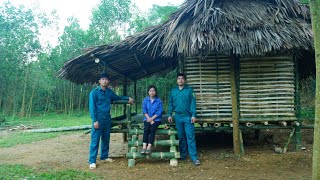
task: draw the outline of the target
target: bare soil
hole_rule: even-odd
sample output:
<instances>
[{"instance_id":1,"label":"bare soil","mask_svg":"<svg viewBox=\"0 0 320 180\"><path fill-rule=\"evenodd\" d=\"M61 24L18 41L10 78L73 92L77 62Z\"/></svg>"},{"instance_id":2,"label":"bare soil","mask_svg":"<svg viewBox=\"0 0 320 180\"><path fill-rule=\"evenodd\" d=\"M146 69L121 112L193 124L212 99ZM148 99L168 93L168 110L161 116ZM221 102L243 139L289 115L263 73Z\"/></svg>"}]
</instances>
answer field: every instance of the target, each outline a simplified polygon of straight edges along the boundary
<instances>
[{"instance_id":1,"label":"bare soil","mask_svg":"<svg viewBox=\"0 0 320 180\"><path fill-rule=\"evenodd\" d=\"M193 166L190 160L184 161L179 161L178 166L173 167L169 165L169 160L137 160L136 166L132 168L127 168L127 159L123 157L127 149L127 144L123 142L122 134L111 134L110 155L115 157L116 162L103 164L97 160L97 169L92 172L108 179L213 179L311 179L312 150L313 130L303 130L302 134L303 138L303 146L307 149L297 152L293 152L292 141L287 154L279 154L274 151L275 146L283 147L289 136L290 131L284 130L275 130L269 131L263 130L259 139L255 139L253 132L248 132L244 134L245 155L241 157L235 157L232 153L232 138L231 134L215 133L217 134L197 134L197 142L199 157L202 166L197 167ZM84 135L79 132L69 135L63 135L59 137L27 144L19 145L8 148L0 148L0 164L23 164L33 167L39 171L45 171L67 169L74 169L84 171L90 171L88 167L88 155L90 139L90 135ZM157 146L153 151L157 151Z\"/></svg>"}]
</instances>

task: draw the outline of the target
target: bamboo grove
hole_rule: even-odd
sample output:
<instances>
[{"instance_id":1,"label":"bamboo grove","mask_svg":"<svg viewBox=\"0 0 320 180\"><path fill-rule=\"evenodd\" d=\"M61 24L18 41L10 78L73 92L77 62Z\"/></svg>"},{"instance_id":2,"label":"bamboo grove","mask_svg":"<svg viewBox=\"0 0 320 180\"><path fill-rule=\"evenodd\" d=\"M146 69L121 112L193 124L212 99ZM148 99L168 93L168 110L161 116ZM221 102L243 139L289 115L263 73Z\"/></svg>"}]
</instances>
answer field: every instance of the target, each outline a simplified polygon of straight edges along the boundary
<instances>
[{"instance_id":1,"label":"bamboo grove","mask_svg":"<svg viewBox=\"0 0 320 180\"><path fill-rule=\"evenodd\" d=\"M65 61L82 53L83 48L87 48L98 45L105 44L121 40L125 36L132 34L139 31L143 31L146 27L160 23L167 19L168 15L178 8L174 6L154 6L150 13L143 13L138 11L136 6L129 1L121 1L101 0L97 6L92 11L91 19L89 28L85 30L80 27L79 20L73 17L68 18L68 26L59 28L58 23L59 18L54 11L49 13L41 12L35 7L17 7L8 1L0 5L0 83L0 113L4 116L14 115L24 116L29 118L33 115L44 116L48 113L52 112L70 114L79 114L86 113L88 108L88 94L96 85L89 84L81 85L77 85L68 81L57 78L56 73L62 66ZM140 107L141 99L146 96L146 92L147 86L154 84L159 87L159 95L164 97L165 102L168 95L167 89L175 82L165 80L170 78L174 73L169 74L160 78L151 77L137 82L137 107ZM59 40L55 43L49 42L49 33L45 34L40 30L46 28L55 31L62 30L62 34L55 38ZM115 106L113 112L120 115L122 111L122 106ZM113 87L117 93L122 94L122 87L115 84ZM133 84L129 84L128 95L133 95Z\"/></svg>"}]
</instances>

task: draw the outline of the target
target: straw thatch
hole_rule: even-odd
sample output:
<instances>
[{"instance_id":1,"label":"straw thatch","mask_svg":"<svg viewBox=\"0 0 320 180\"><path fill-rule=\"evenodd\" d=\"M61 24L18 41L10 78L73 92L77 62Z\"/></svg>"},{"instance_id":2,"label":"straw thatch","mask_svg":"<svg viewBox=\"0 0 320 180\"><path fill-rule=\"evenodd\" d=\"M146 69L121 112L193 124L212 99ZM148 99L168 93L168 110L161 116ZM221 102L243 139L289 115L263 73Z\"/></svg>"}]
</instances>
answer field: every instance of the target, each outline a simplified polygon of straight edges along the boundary
<instances>
[{"instance_id":1,"label":"straw thatch","mask_svg":"<svg viewBox=\"0 0 320 180\"><path fill-rule=\"evenodd\" d=\"M171 15L170 19L162 25L152 27L144 32L128 37L123 41L108 45L100 46L90 49L83 55L70 60L64 66L59 72L59 76L70 80L77 83L92 82L96 73L97 65L94 64L94 58L98 58L107 63L109 74L110 72L114 81L123 81L125 76L131 80L135 80L171 67L174 67L179 56L185 57L212 54L212 53L222 55L238 54L244 56L254 56L296 49L308 49L312 48L312 34L309 9L305 6L300 4L298 0L187 0L178 11ZM78 76L79 72L82 76Z\"/></svg>"}]
</instances>

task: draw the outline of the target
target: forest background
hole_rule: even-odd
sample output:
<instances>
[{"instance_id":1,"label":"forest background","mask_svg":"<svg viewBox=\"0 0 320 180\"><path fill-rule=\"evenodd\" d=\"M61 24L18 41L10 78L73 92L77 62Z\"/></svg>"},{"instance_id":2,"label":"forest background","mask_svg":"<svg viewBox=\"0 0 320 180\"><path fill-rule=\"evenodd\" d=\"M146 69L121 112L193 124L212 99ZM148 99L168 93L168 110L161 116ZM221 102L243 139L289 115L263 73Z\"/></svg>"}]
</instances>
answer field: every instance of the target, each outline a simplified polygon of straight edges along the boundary
<instances>
[{"instance_id":1,"label":"forest background","mask_svg":"<svg viewBox=\"0 0 320 180\"><path fill-rule=\"evenodd\" d=\"M127 36L142 31L147 27L159 24L167 20L170 14L179 8L176 6L162 6L154 5L147 13L143 13L138 10L137 6L130 1L116 0L101 0L92 11L89 28L85 30L80 27L79 20L73 17L68 18L68 24L64 28L62 35L58 37L57 45L53 46L47 43L45 47L41 42L41 29L48 28L55 29L59 29L58 24L59 18L55 11L49 13L40 11L34 7L14 6L10 1L3 3L0 12L0 113L0 122L4 125L18 124L33 118L44 119L49 115L63 115L81 117L88 117L88 96L90 92L96 85L88 84L80 85L61 79L57 78L57 72L63 65L68 60L81 54L85 48L106 44L122 40ZM137 91L136 104L138 111L141 107L141 101L147 94L147 86L152 85L157 86L159 93L158 95L163 101L166 108L169 91L175 84L176 71L174 70L166 74L156 75L142 79L137 82ZM312 120L314 120L315 72L309 73L301 79L302 89L301 99L302 103L302 118ZM116 116L121 114L123 106L113 106L112 115ZM122 86L113 85L112 89L121 96L122 93ZM129 86L128 95L133 97L133 83ZM314 67L310 67L306 69L314 69Z\"/></svg>"}]
</instances>

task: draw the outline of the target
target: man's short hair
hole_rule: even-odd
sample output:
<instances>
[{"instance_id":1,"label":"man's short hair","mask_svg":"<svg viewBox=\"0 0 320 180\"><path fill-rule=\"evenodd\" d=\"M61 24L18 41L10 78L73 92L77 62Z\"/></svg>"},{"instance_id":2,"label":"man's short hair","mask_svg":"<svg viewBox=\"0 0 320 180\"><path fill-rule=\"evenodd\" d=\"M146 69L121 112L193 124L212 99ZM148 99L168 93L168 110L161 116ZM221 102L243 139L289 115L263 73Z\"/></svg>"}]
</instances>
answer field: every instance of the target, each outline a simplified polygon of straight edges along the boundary
<instances>
[{"instance_id":1,"label":"man's short hair","mask_svg":"<svg viewBox=\"0 0 320 180\"><path fill-rule=\"evenodd\" d=\"M102 73L98 76L98 80L100 80L102 78L107 78L109 81L110 79L107 73Z\"/></svg>"},{"instance_id":2,"label":"man's short hair","mask_svg":"<svg viewBox=\"0 0 320 180\"><path fill-rule=\"evenodd\" d=\"M183 73L179 73L177 76L177 78L180 76L184 77L185 81L186 79L186 75Z\"/></svg>"}]
</instances>

